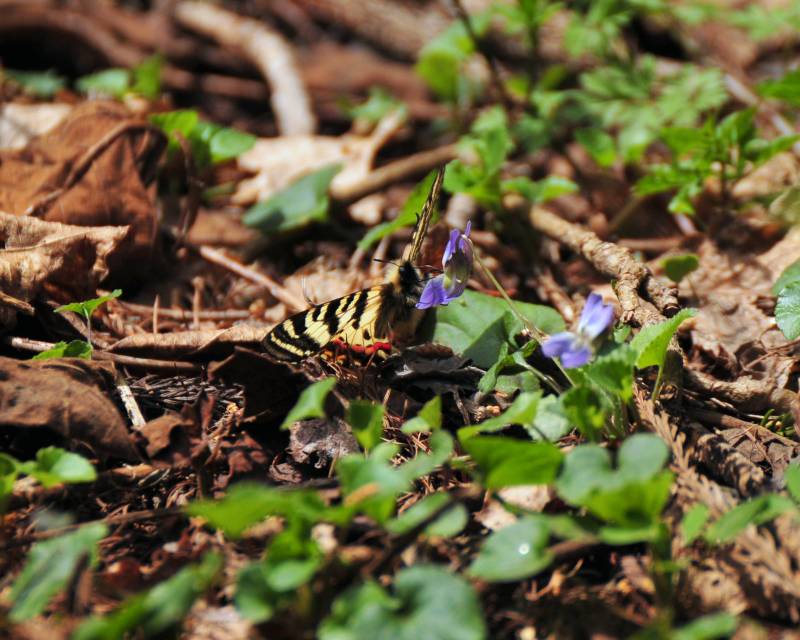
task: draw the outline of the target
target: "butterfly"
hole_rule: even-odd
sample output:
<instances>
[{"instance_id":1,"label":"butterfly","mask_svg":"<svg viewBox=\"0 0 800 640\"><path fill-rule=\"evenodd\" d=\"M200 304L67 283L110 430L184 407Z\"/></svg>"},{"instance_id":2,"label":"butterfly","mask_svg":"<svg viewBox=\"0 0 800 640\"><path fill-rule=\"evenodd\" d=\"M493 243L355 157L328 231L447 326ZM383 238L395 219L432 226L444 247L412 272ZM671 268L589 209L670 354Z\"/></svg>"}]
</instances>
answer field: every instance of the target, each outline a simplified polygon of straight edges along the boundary
<instances>
[{"instance_id":1,"label":"butterfly","mask_svg":"<svg viewBox=\"0 0 800 640\"><path fill-rule=\"evenodd\" d=\"M261 342L267 354L276 360L293 363L321 353L329 347L363 356L383 356L391 350L393 337L412 335L424 312L415 308L423 289L424 279L415 264L421 252L421 248L442 186L444 170L440 169L437 173L428 196L417 221L411 242L404 253L403 259L386 282L315 306L296 314L274 327Z\"/></svg>"}]
</instances>

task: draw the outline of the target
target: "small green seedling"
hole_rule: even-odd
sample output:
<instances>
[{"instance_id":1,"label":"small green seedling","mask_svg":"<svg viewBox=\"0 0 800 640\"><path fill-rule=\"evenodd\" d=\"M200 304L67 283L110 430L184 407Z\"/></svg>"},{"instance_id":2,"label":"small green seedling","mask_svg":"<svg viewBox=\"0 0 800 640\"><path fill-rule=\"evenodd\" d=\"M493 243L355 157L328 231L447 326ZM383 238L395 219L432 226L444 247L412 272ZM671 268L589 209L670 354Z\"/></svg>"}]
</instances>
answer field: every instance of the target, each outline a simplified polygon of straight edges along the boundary
<instances>
[{"instance_id":1,"label":"small green seedling","mask_svg":"<svg viewBox=\"0 0 800 640\"><path fill-rule=\"evenodd\" d=\"M91 353L91 316L99 307L114 298L119 297L122 293L122 289L116 289L107 295L85 301L70 303L59 307L55 310L60 313L67 311L73 312L83 316L87 324L87 341Z\"/></svg>"}]
</instances>

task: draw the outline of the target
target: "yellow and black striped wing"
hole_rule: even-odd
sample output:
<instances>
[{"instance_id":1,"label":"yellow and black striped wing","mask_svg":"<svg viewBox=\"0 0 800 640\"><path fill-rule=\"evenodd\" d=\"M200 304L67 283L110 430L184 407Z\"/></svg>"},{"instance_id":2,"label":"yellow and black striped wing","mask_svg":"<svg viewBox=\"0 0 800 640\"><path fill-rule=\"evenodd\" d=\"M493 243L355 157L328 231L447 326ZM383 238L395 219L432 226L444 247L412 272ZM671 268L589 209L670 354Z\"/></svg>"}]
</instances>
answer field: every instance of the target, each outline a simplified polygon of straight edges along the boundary
<instances>
[{"instance_id":1,"label":"yellow and black striped wing","mask_svg":"<svg viewBox=\"0 0 800 640\"><path fill-rule=\"evenodd\" d=\"M370 354L378 350L388 351L390 347L388 312L391 305L391 285L380 285L352 293L337 299L317 305L307 310L294 315L272 329L264 339L263 345L267 353L277 360L289 362L297 362L319 353L330 343L336 343L355 352Z\"/></svg>"}]
</instances>

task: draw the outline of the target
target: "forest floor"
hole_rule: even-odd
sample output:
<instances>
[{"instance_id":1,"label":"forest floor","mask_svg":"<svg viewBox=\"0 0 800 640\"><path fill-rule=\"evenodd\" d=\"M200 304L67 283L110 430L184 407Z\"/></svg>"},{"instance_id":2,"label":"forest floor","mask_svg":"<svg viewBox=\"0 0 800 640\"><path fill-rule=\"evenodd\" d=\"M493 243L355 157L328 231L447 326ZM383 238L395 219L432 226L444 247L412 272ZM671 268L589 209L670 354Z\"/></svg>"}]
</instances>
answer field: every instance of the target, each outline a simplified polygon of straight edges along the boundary
<instances>
[{"instance_id":1,"label":"forest floor","mask_svg":"<svg viewBox=\"0 0 800 640\"><path fill-rule=\"evenodd\" d=\"M0 637L89 639L130 637L480 640L556 638L793 638L800 623L800 407L797 356L800 351L800 6L790 0L719 1L377 0L168 1L0 0ZM434 289L451 300L418 310Z\"/></svg>"}]
</instances>

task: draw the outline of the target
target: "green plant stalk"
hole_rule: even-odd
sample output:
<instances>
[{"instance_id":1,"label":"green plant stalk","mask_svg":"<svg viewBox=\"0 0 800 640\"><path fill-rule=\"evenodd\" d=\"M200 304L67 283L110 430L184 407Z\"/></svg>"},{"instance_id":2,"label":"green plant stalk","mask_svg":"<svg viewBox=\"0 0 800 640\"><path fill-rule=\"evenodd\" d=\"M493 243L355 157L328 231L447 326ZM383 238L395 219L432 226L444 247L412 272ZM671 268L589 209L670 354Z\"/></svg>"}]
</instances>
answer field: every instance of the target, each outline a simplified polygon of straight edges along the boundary
<instances>
[{"instance_id":1,"label":"green plant stalk","mask_svg":"<svg viewBox=\"0 0 800 640\"><path fill-rule=\"evenodd\" d=\"M548 337L544 333L532 324L516 307L513 301L499 282L487 267L481 259L478 250L473 251L474 258L492 284L507 304L514 315L522 324L531 337L540 344ZM545 381L559 394L564 393L560 385L550 376L531 367L531 369L541 380ZM554 362L571 385L575 385L573 381L558 361L554 359Z\"/></svg>"}]
</instances>

